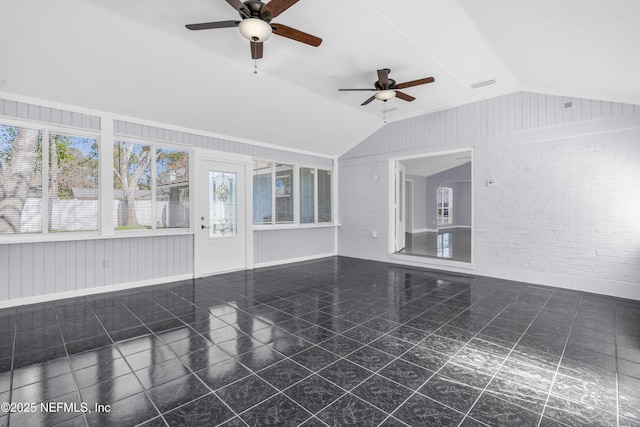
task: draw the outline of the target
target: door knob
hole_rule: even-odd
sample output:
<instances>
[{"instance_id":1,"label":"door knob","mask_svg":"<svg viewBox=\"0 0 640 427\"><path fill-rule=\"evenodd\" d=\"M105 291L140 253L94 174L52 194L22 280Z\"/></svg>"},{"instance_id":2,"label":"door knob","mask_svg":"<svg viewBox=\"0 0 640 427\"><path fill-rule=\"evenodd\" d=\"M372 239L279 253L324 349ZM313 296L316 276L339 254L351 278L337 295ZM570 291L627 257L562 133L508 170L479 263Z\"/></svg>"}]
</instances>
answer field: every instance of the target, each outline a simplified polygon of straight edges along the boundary
<instances>
[{"instance_id":1,"label":"door knob","mask_svg":"<svg viewBox=\"0 0 640 427\"><path fill-rule=\"evenodd\" d=\"M201 229L206 229L210 228L210 227L203 225L201 225Z\"/></svg>"}]
</instances>

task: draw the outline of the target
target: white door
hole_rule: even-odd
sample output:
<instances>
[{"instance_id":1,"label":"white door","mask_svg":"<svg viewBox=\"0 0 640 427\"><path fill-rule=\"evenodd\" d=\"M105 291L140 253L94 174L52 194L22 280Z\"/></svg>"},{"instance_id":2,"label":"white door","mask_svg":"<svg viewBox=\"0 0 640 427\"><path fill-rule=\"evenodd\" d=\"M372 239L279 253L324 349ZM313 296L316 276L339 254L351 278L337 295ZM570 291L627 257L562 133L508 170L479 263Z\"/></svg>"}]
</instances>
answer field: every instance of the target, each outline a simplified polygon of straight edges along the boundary
<instances>
[{"instance_id":1,"label":"white door","mask_svg":"<svg viewBox=\"0 0 640 427\"><path fill-rule=\"evenodd\" d=\"M405 179L405 185L406 189L405 194L405 231L411 233L413 232L413 181Z\"/></svg>"},{"instance_id":2,"label":"white door","mask_svg":"<svg viewBox=\"0 0 640 427\"><path fill-rule=\"evenodd\" d=\"M396 162L395 185L395 199L394 203L395 207L395 220L396 224L395 229L395 251L397 252L403 250L406 244L405 239L405 228L406 230L405 221L406 210L405 201L405 167L401 162Z\"/></svg>"},{"instance_id":3,"label":"white door","mask_svg":"<svg viewBox=\"0 0 640 427\"><path fill-rule=\"evenodd\" d=\"M247 165L229 162L206 160L202 159L199 163L196 188L195 239L195 276L199 277L229 271L244 269L248 267L247 262L247 223L248 207L246 202L247 186L246 178L247 174Z\"/></svg>"}]
</instances>

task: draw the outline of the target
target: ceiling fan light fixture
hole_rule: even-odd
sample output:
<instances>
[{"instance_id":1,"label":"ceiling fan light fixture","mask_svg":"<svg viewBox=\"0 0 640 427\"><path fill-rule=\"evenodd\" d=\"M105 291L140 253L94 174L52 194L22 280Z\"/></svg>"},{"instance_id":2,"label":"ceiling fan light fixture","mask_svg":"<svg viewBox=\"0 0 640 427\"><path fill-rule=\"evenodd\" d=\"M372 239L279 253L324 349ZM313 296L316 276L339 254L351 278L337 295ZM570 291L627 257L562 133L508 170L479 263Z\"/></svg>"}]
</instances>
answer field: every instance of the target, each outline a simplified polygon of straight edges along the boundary
<instances>
[{"instance_id":1,"label":"ceiling fan light fixture","mask_svg":"<svg viewBox=\"0 0 640 427\"><path fill-rule=\"evenodd\" d=\"M270 37L272 33L272 29L269 23L257 18L248 18L243 20L239 24L239 30L243 37L250 41L257 42L262 42L266 40Z\"/></svg>"},{"instance_id":2,"label":"ceiling fan light fixture","mask_svg":"<svg viewBox=\"0 0 640 427\"><path fill-rule=\"evenodd\" d=\"M386 90L381 90L376 92L374 96L377 100L386 101L390 100L396 96L396 92L394 90L388 89Z\"/></svg>"}]
</instances>

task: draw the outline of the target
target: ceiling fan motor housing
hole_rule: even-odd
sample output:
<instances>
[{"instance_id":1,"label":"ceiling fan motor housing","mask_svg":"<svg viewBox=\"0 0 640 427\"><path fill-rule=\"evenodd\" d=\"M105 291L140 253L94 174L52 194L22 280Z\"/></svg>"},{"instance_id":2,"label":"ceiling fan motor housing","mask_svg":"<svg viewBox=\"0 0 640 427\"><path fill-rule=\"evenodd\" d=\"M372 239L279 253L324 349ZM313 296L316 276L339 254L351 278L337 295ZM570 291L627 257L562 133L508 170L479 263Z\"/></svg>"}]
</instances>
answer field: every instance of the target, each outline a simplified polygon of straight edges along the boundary
<instances>
[{"instance_id":1,"label":"ceiling fan motor housing","mask_svg":"<svg viewBox=\"0 0 640 427\"><path fill-rule=\"evenodd\" d=\"M374 83L374 87L378 90L386 90L394 88L396 85L396 81L393 79L389 78L389 85L386 87L380 84L378 80Z\"/></svg>"},{"instance_id":2,"label":"ceiling fan motor housing","mask_svg":"<svg viewBox=\"0 0 640 427\"><path fill-rule=\"evenodd\" d=\"M251 14L250 18L258 18L268 23L272 20L268 14L260 15L260 12L264 4L262 1L256 0L246 0L243 4L250 10ZM242 19L248 19L242 14L241 14Z\"/></svg>"}]
</instances>

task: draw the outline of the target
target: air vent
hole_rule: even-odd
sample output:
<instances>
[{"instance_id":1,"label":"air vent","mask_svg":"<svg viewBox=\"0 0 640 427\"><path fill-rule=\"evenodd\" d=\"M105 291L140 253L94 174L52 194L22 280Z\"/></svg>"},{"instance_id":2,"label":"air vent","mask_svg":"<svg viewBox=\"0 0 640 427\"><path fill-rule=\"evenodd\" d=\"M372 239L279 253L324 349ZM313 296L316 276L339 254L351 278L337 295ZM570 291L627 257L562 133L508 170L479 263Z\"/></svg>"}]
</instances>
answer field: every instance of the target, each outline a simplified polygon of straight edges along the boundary
<instances>
[{"instance_id":1,"label":"air vent","mask_svg":"<svg viewBox=\"0 0 640 427\"><path fill-rule=\"evenodd\" d=\"M496 80L494 79L476 83L471 85L471 88L475 89L486 86L491 85L496 83Z\"/></svg>"},{"instance_id":2,"label":"air vent","mask_svg":"<svg viewBox=\"0 0 640 427\"><path fill-rule=\"evenodd\" d=\"M569 100L564 100L563 103L563 109L565 110L569 110L573 109L573 100L571 99Z\"/></svg>"}]
</instances>

